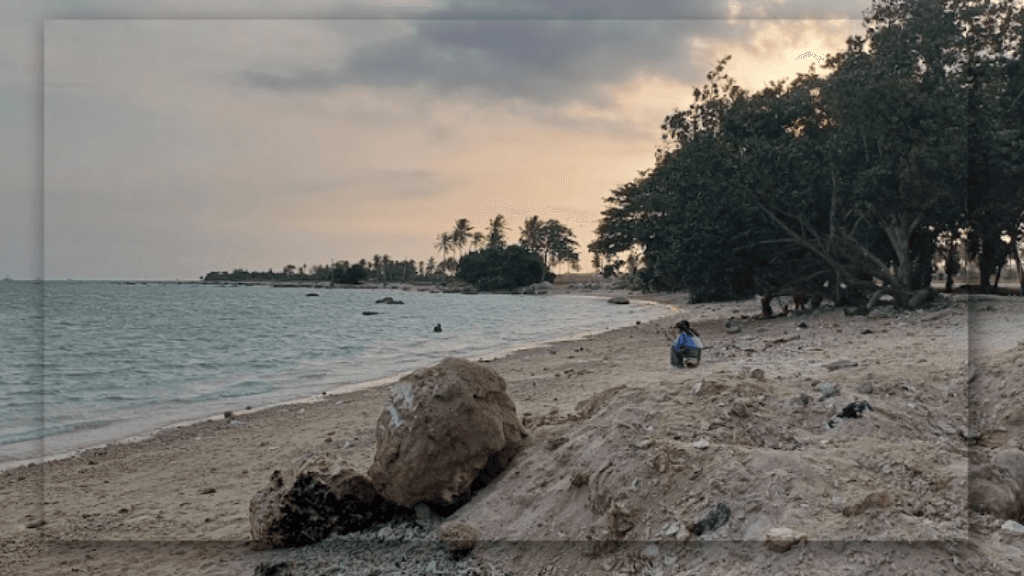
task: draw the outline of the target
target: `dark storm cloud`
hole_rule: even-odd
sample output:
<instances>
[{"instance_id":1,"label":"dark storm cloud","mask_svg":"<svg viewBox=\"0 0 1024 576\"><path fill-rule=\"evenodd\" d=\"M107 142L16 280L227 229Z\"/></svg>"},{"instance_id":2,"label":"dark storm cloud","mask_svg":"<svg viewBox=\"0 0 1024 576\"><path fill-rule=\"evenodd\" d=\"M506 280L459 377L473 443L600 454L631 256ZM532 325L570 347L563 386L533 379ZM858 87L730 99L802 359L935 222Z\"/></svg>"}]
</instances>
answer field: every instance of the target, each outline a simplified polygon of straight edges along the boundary
<instances>
[{"instance_id":1,"label":"dark storm cloud","mask_svg":"<svg viewBox=\"0 0 1024 576\"><path fill-rule=\"evenodd\" d=\"M689 38L699 33L703 37L729 38L739 33L725 21L663 20L429 20L413 22L414 34L363 46L330 70L299 69L289 74L272 74L250 71L243 76L253 86L285 91L325 91L354 86L389 87L423 87L445 95L472 95L503 98L521 98L547 104L576 100L601 103L600 88L617 85L645 72L682 81L698 81L707 71L707 62L694 62L689 53Z\"/></svg>"}]
</instances>

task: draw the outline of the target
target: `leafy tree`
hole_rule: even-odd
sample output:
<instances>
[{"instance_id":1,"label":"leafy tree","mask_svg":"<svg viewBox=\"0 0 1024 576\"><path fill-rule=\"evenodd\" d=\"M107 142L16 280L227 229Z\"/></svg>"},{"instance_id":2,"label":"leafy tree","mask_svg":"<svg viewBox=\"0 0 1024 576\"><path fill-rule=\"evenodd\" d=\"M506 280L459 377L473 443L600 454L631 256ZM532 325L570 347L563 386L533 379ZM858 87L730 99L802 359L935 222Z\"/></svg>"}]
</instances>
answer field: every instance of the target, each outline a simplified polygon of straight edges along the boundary
<instances>
[{"instance_id":1,"label":"leafy tree","mask_svg":"<svg viewBox=\"0 0 1024 576\"><path fill-rule=\"evenodd\" d=\"M848 39L846 49L826 60L832 75L822 78L813 72L751 94L738 88L724 72L727 57L708 75L709 84L694 92L694 102L687 111L676 111L662 124L666 146L657 153L655 167L612 193L590 250L603 256L611 273L623 264L620 253L642 250L641 276L648 288L688 288L695 299L734 297L752 292L821 291L837 302L889 293L900 305L909 306L913 290L929 285L938 238L964 228L980 239L974 251L1002 263L1021 220L1019 172L1020 130L1000 128L991 110L1009 111L1017 86L999 86L1008 76L1013 83L1013 57L989 65L992 79L972 80L966 27L981 12L989 29L1015 32L1016 39L984 53L1020 55L1019 9L995 8L988 2L876 0L864 18L868 34ZM969 134L984 144L968 146ZM974 196L974 187L984 187L985 193ZM1000 255L995 238L1003 239Z\"/></svg>"},{"instance_id":2,"label":"leafy tree","mask_svg":"<svg viewBox=\"0 0 1024 576\"><path fill-rule=\"evenodd\" d=\"M457 278L475 285L478 289L491 291L498 290L505 290L528 285L544 275L546 268L540 256L520 246L510 246L506 248L492 248L468 253L461 258L458 264Z\"/></svg>"}]
</instances>

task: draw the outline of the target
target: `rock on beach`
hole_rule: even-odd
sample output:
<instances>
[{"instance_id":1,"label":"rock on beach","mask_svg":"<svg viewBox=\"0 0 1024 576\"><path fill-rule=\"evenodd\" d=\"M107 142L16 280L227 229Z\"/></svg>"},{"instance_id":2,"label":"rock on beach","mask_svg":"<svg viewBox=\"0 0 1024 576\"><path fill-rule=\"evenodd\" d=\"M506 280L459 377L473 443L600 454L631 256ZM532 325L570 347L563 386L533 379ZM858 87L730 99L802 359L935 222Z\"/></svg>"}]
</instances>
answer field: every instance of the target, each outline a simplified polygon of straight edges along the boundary
<instances>
[{"instance_id":1,"label":"rock on beach","mask_svg":"<svg viewBox=\"0 0 1024 576\"><path fill-rule=\"evenodd\" d=\"M506 383L494 370L463 359L447 358L435 366L418 370L404 377L392 386L389 402L379 417L376 428L377 451L369 471L370 478L386 500L408 507L424 502L441 510L457 507L467 499L472 488L484 486L505 469L524 444L527 434L518 419L514 403L506 392Z\"/></svg>"}]
</instances>

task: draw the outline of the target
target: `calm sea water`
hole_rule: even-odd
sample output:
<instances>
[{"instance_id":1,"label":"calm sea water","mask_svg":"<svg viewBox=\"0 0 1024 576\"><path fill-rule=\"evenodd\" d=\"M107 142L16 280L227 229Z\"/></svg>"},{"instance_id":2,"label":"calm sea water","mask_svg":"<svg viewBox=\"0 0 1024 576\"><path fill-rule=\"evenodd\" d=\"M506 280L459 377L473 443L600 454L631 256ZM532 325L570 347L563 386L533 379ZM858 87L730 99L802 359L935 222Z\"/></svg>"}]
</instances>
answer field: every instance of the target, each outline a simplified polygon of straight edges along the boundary
<instances>
[{"instance_id":1,"label":"calm sea water","mask_svg":"<svg viewBox=\"0 0 1024 576\"><path fill-rule=\"evenodd\" d=\"M312 396L354 384L400 375L450 356L477 357L498 354L531 344L596 332L665 315L665 307L653 305L614 306L597 297L434 294L423 291L286 288L165 283L61 282L35 283L0 281L0 466L27 459L55 455L148 432L175 423ZM374 304L386 295L405 302L401 305ZM432 332L439 322L444 332Z\"/></svg>"}]
</instances>

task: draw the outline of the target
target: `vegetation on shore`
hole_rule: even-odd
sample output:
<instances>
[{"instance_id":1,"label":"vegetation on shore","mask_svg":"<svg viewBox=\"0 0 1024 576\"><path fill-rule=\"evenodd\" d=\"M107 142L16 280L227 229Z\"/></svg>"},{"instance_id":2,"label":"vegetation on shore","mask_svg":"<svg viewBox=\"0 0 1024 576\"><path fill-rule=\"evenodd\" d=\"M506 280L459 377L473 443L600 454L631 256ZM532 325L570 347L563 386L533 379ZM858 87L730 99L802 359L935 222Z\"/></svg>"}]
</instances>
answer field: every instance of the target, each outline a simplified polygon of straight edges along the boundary
<instances>
[{"instance_id":1,"label":"vegetation on shore","mask_svg":"<svg viewBox=\"0 0 1024 576\"><path fill-rule=\"evenodd\" d=\"M1024 247L1024 69L1021 57L1022 8L1016 4L969 0L884 0L875 2L865 15L866 35L849 38L845 50L826 59L827 77L812 71L753 93L739 88L725 72L728 56L708 75L709 84L695 91L693 105L668 116L662 127L665 146L657 153L655 166L612 192L595 240L588 246L607 275L631 265L648 289L689 290L694 301L727 300L761 294L814 293L840 304L871 303L888 294L901 306L909 306L913 292L929 286L936 262L951 277L963 256L978 263L983 291L995 291L1003 265L1012 257L1024 288L1021 260Z\"/></svg>"},{"instance_id":2,"label":"vegetation on shore","mask_svg":"<svg viewBox=\"0 0 1024 576\"><path fill-rule=\"evenodd\" d=\"M329 282L333 284L358 284L364 281L415 283L420 282L443 283L453 278L470 283L482 290L498 290L511 289L555 278L549 267L567 264L572 270L579 270L578 242L570 229L556 220L543 220L536 216L527 219L520 230L519 245L509 245L506 239L508 228L504 216L498 213L489 223L486 234L476 231L466 218L457 219L453 231L440 233L434 246L443 256L439 262L432 257L426 261L392 260L389 255L374 255L371 260L363 259L353 265L343 259L327 265L301 266L285 265L280 272L262 272L237 269L231 272L210 272L201 278L204 282ZM458 259L448 254L458 254ZM463 252L468 245L470 252Z\"/></svg>"}]
</instances>

